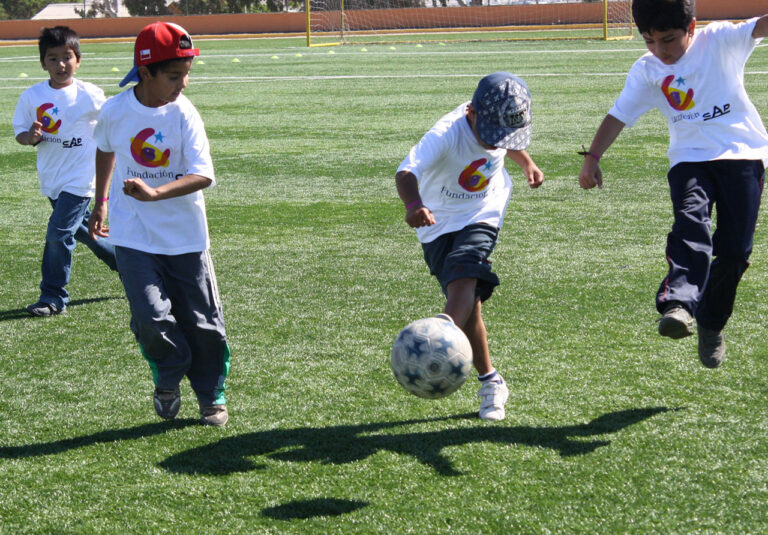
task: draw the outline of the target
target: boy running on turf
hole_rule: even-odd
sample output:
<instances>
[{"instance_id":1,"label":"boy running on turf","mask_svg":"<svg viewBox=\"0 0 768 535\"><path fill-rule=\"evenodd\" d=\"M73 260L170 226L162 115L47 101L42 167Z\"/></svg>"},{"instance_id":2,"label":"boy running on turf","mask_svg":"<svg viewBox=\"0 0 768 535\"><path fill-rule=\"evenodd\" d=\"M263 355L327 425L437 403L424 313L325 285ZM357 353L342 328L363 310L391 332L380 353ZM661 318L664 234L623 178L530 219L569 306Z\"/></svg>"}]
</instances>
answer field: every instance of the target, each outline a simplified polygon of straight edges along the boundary
<instances>
[{"instance_id":1,"label":"boy running on turf","mask_svg":"<svg viewBox=\"0 0 768 535\"><path fill-rule=\"evenodd\" d=\"M80 65L81 56L79 37L75 31L65 26L42 29L38 44L42 68L49 73L49 79L31 86L20 95L13 119L13 126L17 142L24 145L35 147L37 151L37 167L42 195L47 196L53 210L49 218L41 267L40 297L37 302L25 308L33 316L51 316L64 312L70 296L65 288L70 279L74 250L78 241L84 244L113 271L117 269L113 244L108 240L95 241L88 234L89 206L94 193L95 170L94 165L95 146L93 135L97 115L105 100L103 91L95 85L77 79L73 76Z\"/></svg>"},{"instance_id":2,"label":"boy running on turf","mask_svg":"<svg viewBox=\"0 0 768 535\"><path fill-rule=\"evenodd\" d=\"M229 420L224 393L230 357L219 296L209 250L209 237L202 189L212 186L215 180L207 136L199 113L182 92L188 85L193 58L199 54L186 30L175 24L159 22L147 26L139 33L135 45L135 65L119 86L137 80L137 85L109 99L103 107L95 133L98 149L96 157L96 196L110 200L110 228L106 227L108 203L98 202L90 218L91 236L110 236L116 247L117 262L131 310L131 328L153 373L155 411L163 419L174 419L180 408L180 382L186 374L197 397L202 425L222 426Z\"/></svg>"},{"instance_id":3,"label":"boy running on turf","mask_svg":"<svg viewBox=\"0 0 768 535\"><path fill-rule=\"evenodd\" d=\"M506 155L521 167L530 187L536 188L543 182L543 174L525 150L531 139L531 101L529 89L523 80L506 72L497 72L482 78L471 101L463 103L436 123L411 150L399 167L396 176L397 191L405 206L407 224L416 229L429 270L438 280L447 299L444 310L467 335L473 350L473 363L479 375L481 404L479 414L482 419L500 420L505 417L505 406L509 393L506 383L491 363L487 340L487 332L481 313L482 303L488 299L499 282L488 259L495 245L512 189L512 183L503 163Z\"/></svg>"},{"instance_id":4,"label":"boy running on turf","mask_svg":"<svg viewBox=\"0 0 768 535\"><path fill-rule=\"evenodd\" d=\"M768 14L740 23L716 22L697 32L693 0L634 0L632 6L634 19L649 51L637 61L630 70L623 90L600 126L585 157L579 178L580 187L587 189L602 185L602 174L598 161L625 126L631 126L647 111L657 107L667 119L670 135L669 157L671 168L668 174L674 218L666 249L669 270L656 295L656 306L661 316L658 327L660 335L677 339L693 334L694 317L697 324L699 358L706 367L715 368L723 362L726 347L722 331L732 313L738 284L749 264L768 154L768 135L755 107L748 98L743 82L745 63L760 40L768 34ZM717 229L712 236L712 208L717 207Z\"/></svg>"}]
</instances>

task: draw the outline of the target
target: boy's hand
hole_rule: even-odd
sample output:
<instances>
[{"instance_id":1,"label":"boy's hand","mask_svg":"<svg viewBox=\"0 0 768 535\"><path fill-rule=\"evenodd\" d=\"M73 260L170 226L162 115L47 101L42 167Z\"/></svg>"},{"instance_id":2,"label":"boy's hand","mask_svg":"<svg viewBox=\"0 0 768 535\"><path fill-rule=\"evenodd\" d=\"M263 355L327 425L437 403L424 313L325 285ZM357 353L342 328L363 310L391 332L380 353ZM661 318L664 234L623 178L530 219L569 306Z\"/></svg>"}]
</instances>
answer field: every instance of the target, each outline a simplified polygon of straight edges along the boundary
<instances>
[{"instance_id":1,"label":"boy's hand","mask_svg":"<svg viewBox=\"0 0 768 535\"><path fill-rule=\"evenodd\" d=\"M43 133L42 128L42 123L38 121L34 121L30 127L28 131L28 135L27 139L29 145L34 145L41 141Z\"/></svg>"},{"instance_id":2,"label":"boy's hand","mask_svg":"<svg viewBox=\"0 0 768 535\"><path fill-rule=\"evenodd\" d=\"M89 219L89 234L93 240L97 240L99 236L102 237L109 237L109 228L105 225L108 211L108 205L104 202L97 202L94 207Z\"/></svg>"},{"instance_id":3,"label":"boy's hand","mask_svg":"<svg viewBox=\"0 0 768 535\"><path fill-rule=\"evenodd\" d=\"M433 213L425 206L419 205L412 208L406 212L405 220L410 227L415 228L426 226L430 226L436 223Z\"/></svg>"},{"instance_id":4,"label":"boy's hand","mask_svg":"<svg viewBox=\"0 0 768 535\"><path fill-rule=\"evenodd\" d=\"M141 201L152 201L157 199L158 195L157 191L149 186L140 178L131 178L125 180L123 184L123 192L127 195Z\"/></svg>"},{"instance_id":5,"label":"boy's hand","mask_svg":"<svg viewBox=\"0 0 768 535\"><path fill-rule=\"evenodd\" d=\"M543 172L539 169L537 165L531 161L531 165L527 166L523 169L526 179L530 188L534 189L539 187L543 183L544 177Z\"/></svg>"},{"instance_id":6,"label":"boy's hand","mask_svg":"<svg viewBox=\"0 0 768 535\"><path fill-rule=\"evenodd\" d=\"M579 184L582 189L591 189L597 186L601 189L603 185L602 176L602 172L597 161L593 158L587 157L584 161L579 178Z\"/></svg>"}]
</instances>

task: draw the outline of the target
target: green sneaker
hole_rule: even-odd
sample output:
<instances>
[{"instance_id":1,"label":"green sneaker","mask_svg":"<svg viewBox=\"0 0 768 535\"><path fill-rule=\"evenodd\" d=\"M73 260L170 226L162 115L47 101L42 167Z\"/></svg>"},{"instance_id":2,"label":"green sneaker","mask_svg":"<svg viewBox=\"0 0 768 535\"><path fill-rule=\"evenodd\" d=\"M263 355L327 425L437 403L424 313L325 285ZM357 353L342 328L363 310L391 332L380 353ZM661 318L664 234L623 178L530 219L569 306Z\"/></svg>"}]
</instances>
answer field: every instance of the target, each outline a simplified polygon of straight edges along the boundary
<instances>
[{"instance_id":1,"label":"green sneaker","mask_svg":"<svg viewBox=\"0 0 768 535\"><path fill-rule=\"evenodd\" d=\"M217 405L200 406L200 413L201 417L200 421L202 425L221 427L227 423L228 419L228 413L226 405L222 404Z\"/></svg>"},{"instance_id":2,"label":"green sneaker","mask_svg":"<svg viewBox=\"0 0 768 535\"><path fill-rule=\"evenodd\" d=\"M680 339L694 334L694 320L691 314L684 306L677 302L673 302L668 305L659 321L658 330L660 335L674 339Z\"/></svg>"},{"instance_id":3,"label":"green sneaker","mask_svg":"<svg viewBox=\"0 0 768 535\"><path fill-rule=\"evenodd\" d=\"M173 420L179 412L181 399L179 386L174 389L166 389L156 388L153 397L155 411L160 417L166 420Z\"/></svg>"},{"instance_id":4,"label":"green sneaker","mask_svg":"<svg viewBox=\"0 0 768 535\"><path fill-rule=\"evenodd\" d=\"M700 360L705 367L712 368L716 368L720 366L724 360L726 349L726 345L722 331L711 330L700 326L698 328L698 349Z\"/></svg>"}]
</instances>

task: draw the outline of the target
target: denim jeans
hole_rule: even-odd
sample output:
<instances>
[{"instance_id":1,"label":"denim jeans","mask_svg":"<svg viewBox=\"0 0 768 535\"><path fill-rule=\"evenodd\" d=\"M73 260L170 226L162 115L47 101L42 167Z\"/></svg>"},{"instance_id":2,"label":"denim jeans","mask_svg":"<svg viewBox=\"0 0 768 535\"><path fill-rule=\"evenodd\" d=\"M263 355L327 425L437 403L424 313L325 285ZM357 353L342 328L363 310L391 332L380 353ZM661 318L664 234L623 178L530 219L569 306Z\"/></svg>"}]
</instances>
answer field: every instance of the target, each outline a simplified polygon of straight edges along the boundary
<instances>
[{"instance_id":1,"label":"denim jeans","mask_svg":"<svg viewBox=\"0 0 768 535\"><path fill-rule=\"evenodd\" d=\"M57 199L48 199L54 209L49 219L41 268L42 274L40 302L52 304L63 311L70 298L65 287L69 281L76 240L84 244L113 271L117 271L114 248L108 239L101 238L97 241L91 238L88 232L89 206L91 198L77 196L62 191Z\"/></svg>"}]
</instances>

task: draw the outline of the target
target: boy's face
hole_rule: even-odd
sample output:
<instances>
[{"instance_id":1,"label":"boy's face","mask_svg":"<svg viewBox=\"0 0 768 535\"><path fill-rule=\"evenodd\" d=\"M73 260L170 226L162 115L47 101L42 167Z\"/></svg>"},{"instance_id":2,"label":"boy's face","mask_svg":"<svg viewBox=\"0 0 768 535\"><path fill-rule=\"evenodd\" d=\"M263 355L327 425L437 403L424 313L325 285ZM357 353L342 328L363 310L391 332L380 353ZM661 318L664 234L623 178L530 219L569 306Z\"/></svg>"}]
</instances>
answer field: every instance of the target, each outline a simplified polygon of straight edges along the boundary
<instances>
[{"instance_id":1,"label":"boy's face","mask_svg":"<svg viewBox=\"0 0 768 535\"><path fill-rule=\"evenodd\" d=\"M189 75L192 65L192 58L177 61L173 61L164 68L157 71L154 77L146 67L140 67L141 79L144 86L144 95L147 101L142 104L151 107L160 107L176 100L189 83Z\"/></svg>"},{"instance_id":2,"label":"boy's face","mask_svg":"<svg viewBox=\"0 0 768 535\"><path fill-rule=\"evenodd\" d=\"M52 47L47 50L42 61L42 68L49 73L50 79L50 86L55 89L59 89L67 86L71 84L75 73L80 65L80 61L70 47L63 45L62 46Z\"/></svg>"},{"instance_id":3,"label":"boy's face","mask_svg":"<svg viewBox=\"0 0 768 535\"><path fill-rule=\"evenodd\" d=\"M641 34L649 51L662 62L667 65L675 64L685 53L690 45L693 37L696 22L694 18L687 30L676 29L659 31L655 30Z\"/></svg>"}]
</instances>

